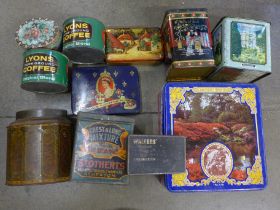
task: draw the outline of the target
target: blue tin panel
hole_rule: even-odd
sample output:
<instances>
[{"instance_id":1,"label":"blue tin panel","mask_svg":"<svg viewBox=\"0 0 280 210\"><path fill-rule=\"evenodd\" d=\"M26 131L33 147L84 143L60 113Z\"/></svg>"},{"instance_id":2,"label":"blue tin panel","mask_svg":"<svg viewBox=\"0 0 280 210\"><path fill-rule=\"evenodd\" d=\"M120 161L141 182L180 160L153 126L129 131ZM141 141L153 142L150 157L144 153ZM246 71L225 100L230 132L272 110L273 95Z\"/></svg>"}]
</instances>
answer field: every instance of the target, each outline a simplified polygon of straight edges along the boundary
<instances>
[{"instance_id":1,"label":"blue tin panel","mask_svg":"<svg viewBox=\"0 0 280 210\"><path fill-rule=\"evenodd\" d=\"M97 66L95 67L78 67L73 69L72 82L72 110L73 114L77 114L80 111L102 114L130 114L139 113L141 108L141 101L139 79L138 70L132 66Z\"/></svg>"},{"instance_id":2,"label":"blue tin panel","mask_svg":"<svg viewBox=\"0 0 280 210\"><path fill-rule=\"evenodd\" d=\"M165 180L166 187L172 192L197 191L221 191L244 190L253 190L266 188L267 182L266 165L263 133L261 107L258 87L253 84L223 83L191 83L168 83L164 86L162 96L163 112L163 134L168 135L180 135L185 136L187 140L186 147L186 173L166 175Z\"/></svg>"}]
</instances>

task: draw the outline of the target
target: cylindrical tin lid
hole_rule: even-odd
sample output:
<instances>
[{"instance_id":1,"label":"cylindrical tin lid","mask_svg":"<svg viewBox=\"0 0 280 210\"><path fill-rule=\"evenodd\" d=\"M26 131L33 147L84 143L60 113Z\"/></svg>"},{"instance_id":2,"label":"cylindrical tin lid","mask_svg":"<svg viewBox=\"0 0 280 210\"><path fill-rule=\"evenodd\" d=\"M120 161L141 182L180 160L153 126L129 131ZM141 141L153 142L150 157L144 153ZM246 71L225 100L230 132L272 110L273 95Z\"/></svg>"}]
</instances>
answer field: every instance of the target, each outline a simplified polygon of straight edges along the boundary
<instances>
[{"instance_id":1,"label":"cylindrical tin lid","mask_svg":"<svg viewBox=\"0 0 280 210\"><path fill-rule=\"evenodd\" d=\"M28 110L18 111L16 114L16 118L17 120L20 119L36 117L38 118L41 117L47 117L54 118L65 117L67 116L67 112L66 110L54 109L30 109L32 110Z\"/></svg>"}]
</instances>

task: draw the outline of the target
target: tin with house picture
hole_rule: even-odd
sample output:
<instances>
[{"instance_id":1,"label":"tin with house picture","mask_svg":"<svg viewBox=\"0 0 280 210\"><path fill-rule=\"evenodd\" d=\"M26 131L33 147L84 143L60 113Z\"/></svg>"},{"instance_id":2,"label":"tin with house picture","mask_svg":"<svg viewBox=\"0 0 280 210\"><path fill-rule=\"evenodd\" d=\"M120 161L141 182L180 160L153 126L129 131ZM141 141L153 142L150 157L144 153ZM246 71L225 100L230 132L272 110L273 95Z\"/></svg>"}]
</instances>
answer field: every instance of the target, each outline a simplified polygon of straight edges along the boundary
<instances>
[{"instance_id":1,"label":"tin with house picture","mask_svg":"<svg viewBox=\"0 0 280 210\"><path fill-rule=\"evenodd\" d=\"M172 63L168 71L167 78L168 81L202 80L204 80L214 69L214 60L212 46L212 40L207 9L200 8L202 9L180 9L170 10L166 12L162 26L165 54L165 61L168 63Z\"/></svg>"},{"instance_id":2,"label":"tin with house picture","mask_svg":"<svg viewBox=\"0 0 280 210\"><path fill-rule=\"evenodd\" d=\"M98 114L135 114L140 112L141 108L141 102L139 78L138 72L136 68L132 66L96 66L94 67L77 67L73 69L72 76L72 93L71 97L73 114L76 114L80 111L97 113Z\"/></svg>"},{"instance_id":3,"label":"tin with house picture","mask_svg":"<svg viewBox=\"0 0 280 210\"><path fill-rule=\"evenodd\" d=\"M127 165L127 141L128 135L133 134L134 126L134 120L130 118L126 117L99 115L92 113L79 112L76 128L74 150L73 154L72 179L73 180L81 182L102 183L117 184L128 184Z\"/></svg>"},{"instance_id":4,"label":"tin with house picture","mask_svg":"<svg viewBox=\"0 0 280 210\"><path fill-rule=\"evenodd\" d=\"M259 91L256 85L252 84L232 83L206 83L202 82L198 83L188 83L179 82L175 83L168 83L164 86L162 96L162 118L163 128L162 133L166 135L177 135L186 137L186 171L183 173L165 175L165 183L168 189L173 192L196 191L221 191L244 190L255 190L265 188L267 183L266 167L262 123L262 117L260 103Z\"/></svg>"},{"instance_id":5,"label":"tin with house picture","mask_svg":"<svg viewBox=\"0 0 280 210\"><path fill-rule=\"evenodd\" d=\"M209 76L209 81L216 81L245 82L252 82L268 75L271 73L271 57L270 34L270 23L259 21L246 19L226 17L220 21L213 31L213 36L215 59L217 67L215 72Z\"/></svg>"},{"instance_id":6,"label":"tin with house picture","mask_svg":"<svg viewBox=\"0 0 280 210\"><path fill-rule=\"evenodd\" d=\"M156 63L164 59L163 50L161 38L161 33L159 28L151 27L144 28L142 27L133 27L129 28L106 28L106 59L108 63Z\"/></svg>"}]
</instances>

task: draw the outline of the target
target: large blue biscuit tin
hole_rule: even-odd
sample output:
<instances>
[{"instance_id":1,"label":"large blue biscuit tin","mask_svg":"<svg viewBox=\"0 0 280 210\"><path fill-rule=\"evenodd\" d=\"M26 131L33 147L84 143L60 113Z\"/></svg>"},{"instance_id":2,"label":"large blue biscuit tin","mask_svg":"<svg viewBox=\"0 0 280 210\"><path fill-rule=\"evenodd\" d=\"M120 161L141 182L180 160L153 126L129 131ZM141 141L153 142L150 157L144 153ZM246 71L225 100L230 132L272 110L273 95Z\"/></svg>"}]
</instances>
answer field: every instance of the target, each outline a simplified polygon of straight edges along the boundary
<instances>
[{"instance_id":1,"label":"large blue biscuit tin","mask_svg":"<svg viewBox=\"0 0 280 210\"><path fill-rule=\"evenodd\" d=\"M98 66L94 67L78 67L73 69L72 82L72 107L73 115L80 111L102 114L127 114L138 113L140 112L141 104L139 77L137 69L131 66Z\"/></svg>"},{"instance_id":2,"label":"large blue biscuit tin","mask_svg":"<svg viewBox=\"0 0 280 210\"><path fill-rule=\"evenodd\" d=\"M252 84L222 83L186 83L168 83L164 86L162 96L162 133L166 135L174 135L185 136L187 140L186 145L186 172L184 173L165 175L165 181L166 187L172 192L195 191L220 191L243 190L264 189L267 183L265 156L263 134L261 108L259 95L259 91L256 85Z\"/></svg>"}]
</instances>

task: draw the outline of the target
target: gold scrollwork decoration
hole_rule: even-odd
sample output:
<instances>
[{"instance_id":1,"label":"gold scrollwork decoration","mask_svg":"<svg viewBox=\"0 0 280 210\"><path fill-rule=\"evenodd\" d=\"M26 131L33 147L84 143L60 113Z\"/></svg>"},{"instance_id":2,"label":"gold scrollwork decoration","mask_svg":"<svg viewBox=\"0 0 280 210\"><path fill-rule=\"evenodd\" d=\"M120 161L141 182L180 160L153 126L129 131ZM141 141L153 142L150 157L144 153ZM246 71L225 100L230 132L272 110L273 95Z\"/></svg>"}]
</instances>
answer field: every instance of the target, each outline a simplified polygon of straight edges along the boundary
<instances>
[{"instance_id":1,"label":"gold scrollwork decoration","mask_svg":"<svg viewBox=\"0 0 280 210\"><path fill-rule=\"evenodd\" d=\"M241 95L241 102L246 103L247 103L250 108L251 112L251 114L255 114L257 113L256 102L256 95L255 88L235 88L234 90L239 92Z\"/></svg>"},{"instance_id":2,"label":"gold scrollwork decoration","mask_svg":"<svg viewBox=\"0 0 280 210\"><path fill-rule=\"evenodd\" d=\"M170 87L169 91L170 99L170 112L171 114L175 114L176 112L176 108L180 102L184 102L185 100L184 94L185 92L190 90L190 88L186 87Z\"/></svg>"}]
</instances>

